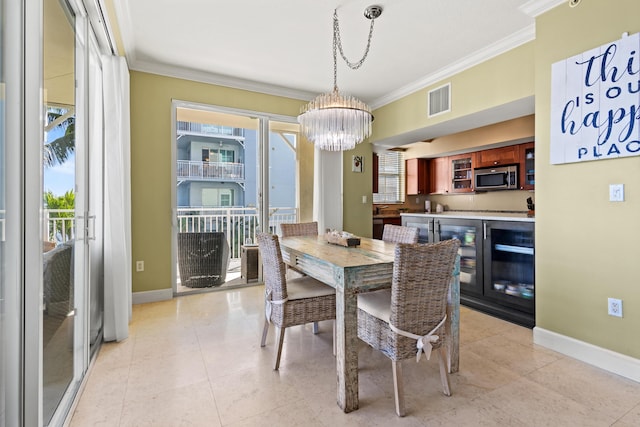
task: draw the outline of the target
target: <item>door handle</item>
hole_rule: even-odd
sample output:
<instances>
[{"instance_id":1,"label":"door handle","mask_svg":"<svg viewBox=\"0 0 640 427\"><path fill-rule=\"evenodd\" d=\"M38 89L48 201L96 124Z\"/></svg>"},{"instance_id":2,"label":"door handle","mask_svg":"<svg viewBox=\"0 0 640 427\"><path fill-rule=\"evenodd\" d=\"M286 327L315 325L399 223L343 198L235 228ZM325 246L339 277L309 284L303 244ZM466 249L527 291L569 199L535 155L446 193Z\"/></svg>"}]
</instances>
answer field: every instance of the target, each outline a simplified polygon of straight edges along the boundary
<instances>
[{"instance_id":1,"label":"door handle","mask_svg":"<svg viewBox=\"0 0 640 427\"><path fill-rule=\"evenodd\" d=\"M87 240L96 240L95 229L96 215L90 215L92 216L88 216L88 221L87 219L88 224L87 229ZM89 225L91 226L89 229Z\"/></svg>"}]
</instances>

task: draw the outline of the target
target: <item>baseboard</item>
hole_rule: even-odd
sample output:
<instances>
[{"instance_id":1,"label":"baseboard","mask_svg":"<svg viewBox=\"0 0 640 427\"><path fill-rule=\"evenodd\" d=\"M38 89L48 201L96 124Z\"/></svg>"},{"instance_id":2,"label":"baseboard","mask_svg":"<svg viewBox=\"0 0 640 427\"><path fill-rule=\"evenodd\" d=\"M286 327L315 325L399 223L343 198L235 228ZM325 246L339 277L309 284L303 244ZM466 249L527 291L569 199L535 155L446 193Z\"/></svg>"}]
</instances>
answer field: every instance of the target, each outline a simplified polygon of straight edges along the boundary
<instances>
[{"instance_id":1,"label":"baseboard","mask_svg":"<svg viewBox=\"0 0 640 427\"><path fill-rule=\"evenodd\" d=\"M533 339L534 343L600 368L640 383L640 360L582 341L547 330L536 326L533 330Z\"/></svg>"},{"instance_id":2,"label":"baseboard","mask_svg":"<svg viewBox=\"0 0 640 427\"><path fill-rule=\"evenodd\" d=\"M173 293L172 289L162 289L160 290L137 292L132 293L132 304L139 304L169 300L173 298Z\"/></svg>"}]
</instances>

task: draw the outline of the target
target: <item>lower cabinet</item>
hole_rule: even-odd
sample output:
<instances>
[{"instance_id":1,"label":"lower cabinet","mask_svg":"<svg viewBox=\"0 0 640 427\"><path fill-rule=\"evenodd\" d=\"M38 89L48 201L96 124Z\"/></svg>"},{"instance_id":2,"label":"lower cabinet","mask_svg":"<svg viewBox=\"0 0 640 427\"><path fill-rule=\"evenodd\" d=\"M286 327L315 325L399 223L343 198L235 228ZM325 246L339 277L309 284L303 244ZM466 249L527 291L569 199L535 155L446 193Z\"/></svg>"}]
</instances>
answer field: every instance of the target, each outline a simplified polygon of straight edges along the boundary
<instances>
[{"instance_id":1,"label":"lower cabinet","mask_svg":"<svg viewBox=\"0 0 640 427\"><path fill-rule=\"evenodd\" d=\"M478 310L528 327L535 327L534 232L534 222L504 221L473 219L459 219L402 215L402 225L420 228L419 242L435 242L455 238L461 241L460 256L460 281L461 303Z\"/></svg>"}]
</instances>

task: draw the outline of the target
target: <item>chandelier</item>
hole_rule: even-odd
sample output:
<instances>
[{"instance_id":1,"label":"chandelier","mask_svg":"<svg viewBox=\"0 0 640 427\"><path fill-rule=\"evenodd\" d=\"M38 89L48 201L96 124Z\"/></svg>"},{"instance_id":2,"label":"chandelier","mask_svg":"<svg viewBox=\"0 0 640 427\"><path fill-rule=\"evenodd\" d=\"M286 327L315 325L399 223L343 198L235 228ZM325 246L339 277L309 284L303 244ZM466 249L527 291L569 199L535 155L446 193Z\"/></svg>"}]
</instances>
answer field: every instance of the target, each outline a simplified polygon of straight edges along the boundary
<instances>
[{"instance_id":1,"label":"chandelier","mask_svg":"<svg viewBox=\"0 0 640 427\"><path fill-rule=\"evenodd\" d=\"M382 6L373 5L366 8L364 12L365 17L371 21L367 44L362 58L356 62L350 62L344 54L340 36L339 22L336 9L333 16L333 65L334 83L332 92L321 94L302 108L298 120L307 139L311 141L320 149L330 151L344 151L353 149L356 145L371 135L371 124L374 119L369 106L355 97L341 94L338 89L337 82L337 51L340 51L341 56L351 69L358 69L364 62L368 54L373 32L374 20L382 14Z\"/></svg>"}]
</instances>

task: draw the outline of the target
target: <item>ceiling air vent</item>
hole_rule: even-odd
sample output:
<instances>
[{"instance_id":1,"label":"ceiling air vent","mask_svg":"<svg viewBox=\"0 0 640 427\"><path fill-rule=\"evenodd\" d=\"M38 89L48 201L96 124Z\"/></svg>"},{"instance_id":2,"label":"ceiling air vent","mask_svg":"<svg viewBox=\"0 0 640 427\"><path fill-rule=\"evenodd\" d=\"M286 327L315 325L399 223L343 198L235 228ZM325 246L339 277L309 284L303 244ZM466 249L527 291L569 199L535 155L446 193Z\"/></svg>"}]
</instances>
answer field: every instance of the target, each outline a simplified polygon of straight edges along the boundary
<instances>
[{"instance_id":1,"label":"ceiling air vent","mask_svg":"<svg viewBox=\"0 0 640 427\"><path fill-rule=\"evenodd\" d=\"M447 82L447 84L429 91L428 94L428 117L432 117L440 114L445 113L450 111L450 98L451 84Z\"/></svg>"}]
</instances>

